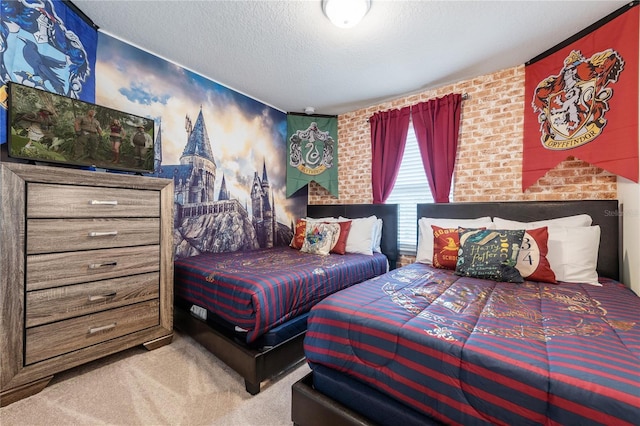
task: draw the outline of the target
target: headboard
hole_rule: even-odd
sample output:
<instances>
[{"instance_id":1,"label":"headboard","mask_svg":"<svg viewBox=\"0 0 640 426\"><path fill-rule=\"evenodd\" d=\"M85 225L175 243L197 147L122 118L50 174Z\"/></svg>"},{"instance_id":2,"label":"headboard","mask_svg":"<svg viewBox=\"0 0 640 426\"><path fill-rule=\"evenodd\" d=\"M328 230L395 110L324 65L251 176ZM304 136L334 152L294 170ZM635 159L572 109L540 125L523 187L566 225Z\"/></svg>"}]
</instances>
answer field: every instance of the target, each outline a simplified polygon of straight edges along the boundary
<instances>
[{"instance_id":1,"label":"headboard","mask_svg":"<svg viewBox=\"0 0 640 426\"><path fill-rule=\"evenodd\" d=\"M417 217L448 218L462 219L489 216L525 222L541 220L581 214L587 214L592 217L593 225L600 225L601 233L597 269L599 275L618 280L620 275L619 252L620 230L619 223L618 200L580 200L578 201L529 201L507 202L479 202L475 203L417 204Z\"/></svg>"},{"instance_id":2,"label":"headboard","mask_svg":"<svg viewBox=\"0 0 640 426\"><path fill-rule=\"evenodd\" d=\"M388 258L390 269L395 269L398 256L398 243L397 239L398 227L398 206L395 204L339 204L335 205L307 205L307 212L308 217L316 218L341 216L349 218L362 218L374 215L383 220L383 226L381 244L381 250Z\"/></svg>"}]
</instances>

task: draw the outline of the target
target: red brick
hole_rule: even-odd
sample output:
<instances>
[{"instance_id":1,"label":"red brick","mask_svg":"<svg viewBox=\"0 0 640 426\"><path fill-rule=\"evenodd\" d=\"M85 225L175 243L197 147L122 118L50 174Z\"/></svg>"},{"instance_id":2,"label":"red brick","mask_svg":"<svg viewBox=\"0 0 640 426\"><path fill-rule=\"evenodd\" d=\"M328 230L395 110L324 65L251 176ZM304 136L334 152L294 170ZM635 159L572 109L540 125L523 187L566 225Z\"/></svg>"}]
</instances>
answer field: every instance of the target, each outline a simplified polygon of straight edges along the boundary
<instances>
[{"instance_id":1,"label":"red brick","mask_svg":"<svg viewBox=\"0 0 640 426\"><path fill-rule=\"evenodd\" d=\"M370 129L367 121L370 116L379 111L406 106L443 96L449 93L468 93L470 97L463 103L457 160L454 172L454 201L467 202L479 201L593 199L614 199L617 195L616 176L573 157L567 159L554 168L523 193L521 187L523 117L526 100L524 92L524 65L410 95L338 116L338 166L340 198L333 197L325 189L314 183L309 185L309 204L339 203L372 203L370 179L371 170Z\"/></svg>"}]
</instances>

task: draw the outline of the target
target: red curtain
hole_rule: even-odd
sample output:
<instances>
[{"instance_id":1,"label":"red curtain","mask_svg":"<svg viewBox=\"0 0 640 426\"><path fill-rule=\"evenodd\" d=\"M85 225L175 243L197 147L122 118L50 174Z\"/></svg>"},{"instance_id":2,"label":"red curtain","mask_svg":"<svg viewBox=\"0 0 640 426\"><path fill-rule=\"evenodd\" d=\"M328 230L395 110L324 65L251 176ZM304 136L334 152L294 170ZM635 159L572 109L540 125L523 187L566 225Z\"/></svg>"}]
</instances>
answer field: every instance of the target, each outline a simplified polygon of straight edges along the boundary
<instances>
[{"instance_id":1,"label":"red curtain","mask_svg":"<svg viewBox=\"0 0 640 426\"><path fill-rule=\"evenodd\" d=\"M390 194L394 186L403 156L410 117L410 106L405 108L375 113L369 120L371 128L372 174L373 204L383 204Z\"/></svg>"},{"instance_id":2,"label":"red curtain","mask_svg":"<svg viewBox=\"0 0 640 426\"><path fill-rule=\"evenodd\" d=\"M462 95L458 94L450 94L443 97L418 104L412 107L412 119L415 132L428 181L435 203L448 203L457 149L461 111Z\"/></svg>"}]
</instances>

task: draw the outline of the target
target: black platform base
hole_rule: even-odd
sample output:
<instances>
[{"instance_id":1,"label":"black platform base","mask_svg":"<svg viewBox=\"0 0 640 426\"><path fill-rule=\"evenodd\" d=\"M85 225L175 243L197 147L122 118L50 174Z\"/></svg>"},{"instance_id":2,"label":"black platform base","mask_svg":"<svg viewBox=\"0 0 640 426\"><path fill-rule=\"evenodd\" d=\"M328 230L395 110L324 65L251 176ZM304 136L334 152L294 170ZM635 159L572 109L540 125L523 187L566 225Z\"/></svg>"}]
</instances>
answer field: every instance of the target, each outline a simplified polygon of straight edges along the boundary
<instances>
[{"instance_id":1,"label":"black platform base","mask_svg":"<svg viewBox=\"0 0 640 426\"><path fill-rule=\"evenodd\" d=\"M313 371L292 385L292 402L291 415L294 425L299 426L376 426L374 423L314 389L312 384L313 380Z\"/></svg>"},{"instance_id":2,"label":"black platform base","mask_svg":"<svg viewBox=\"0 0 640 426\"><path fill-rule=\"evenodd\" d=\"M304 359L303 343L305 331L275 346L265 350L250 349L234 340L234 337L223 330L216 330L200 319L195 317L185 310L176 306L174 312L174 326L180 331L190 336L243 377L245 381L245 387L248 393L254 395L260 392L260 383L265 380L274 376Z\"/></svg>"}]
</instances>

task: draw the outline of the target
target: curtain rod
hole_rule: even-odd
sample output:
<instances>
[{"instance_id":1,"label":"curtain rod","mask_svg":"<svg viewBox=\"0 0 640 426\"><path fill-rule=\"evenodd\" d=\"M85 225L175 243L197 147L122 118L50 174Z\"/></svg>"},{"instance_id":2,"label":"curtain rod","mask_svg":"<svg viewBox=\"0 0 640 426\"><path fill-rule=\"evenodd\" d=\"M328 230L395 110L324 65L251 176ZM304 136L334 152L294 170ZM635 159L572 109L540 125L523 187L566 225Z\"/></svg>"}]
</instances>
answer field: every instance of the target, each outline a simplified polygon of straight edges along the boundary
<instances>
[{"instance_id":1,"label":"curtain rod","mask_svg":"<svg viewBox=\"0 0 640 426\"><path fill-rule=\"evenodd\" d=\"M471 97L470 96L469 94L465 92L466 93L461 94L461 99L463 100L467 100ZM369 122L370 120L368 117L366 121Z\"/></svg>"},{"instance_id":2,"label":"curtain rod","mask_svg":"<svg viewBox=\"0 0 640 426\"><path fill-rule=\"evenodd\" d=\"M295 112L294 112L287 112L288 115L303 116L311 117L326 118L334 118L338 116L336 115L314 114L301 113Z\"/></svg>"}]
</instances>

